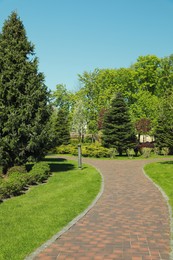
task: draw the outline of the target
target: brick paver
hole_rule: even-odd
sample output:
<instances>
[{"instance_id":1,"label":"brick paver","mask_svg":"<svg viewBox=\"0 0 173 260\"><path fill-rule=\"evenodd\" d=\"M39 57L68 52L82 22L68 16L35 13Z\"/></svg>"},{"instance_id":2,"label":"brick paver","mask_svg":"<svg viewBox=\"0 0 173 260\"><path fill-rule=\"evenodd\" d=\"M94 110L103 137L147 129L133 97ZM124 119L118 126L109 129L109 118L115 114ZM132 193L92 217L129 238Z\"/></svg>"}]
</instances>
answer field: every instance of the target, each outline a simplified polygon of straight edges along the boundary
<instances>
[{"instance_id":1,"label":"brick paver","mask_svg":"<svg viewBox=\"0 0 173 260\"><path fill-rule=\"evenodd\" d=\"M85 159L86 162L90 163L99 169L102 173L104 177L104 190L103 194L94 207L79 221L75 225L33 259L37 260L41 259L46 260L61 260L63 259L74 260L78 259L83 260L111 259L126 260L168 260L170 249L170 228L169 211L165 200L159 190L153 185L151 181L146 178L142 171L145 161L143 160L133 160L121 161L116 160L106 161L90 159Z\"/></svg>"}]
</instances>

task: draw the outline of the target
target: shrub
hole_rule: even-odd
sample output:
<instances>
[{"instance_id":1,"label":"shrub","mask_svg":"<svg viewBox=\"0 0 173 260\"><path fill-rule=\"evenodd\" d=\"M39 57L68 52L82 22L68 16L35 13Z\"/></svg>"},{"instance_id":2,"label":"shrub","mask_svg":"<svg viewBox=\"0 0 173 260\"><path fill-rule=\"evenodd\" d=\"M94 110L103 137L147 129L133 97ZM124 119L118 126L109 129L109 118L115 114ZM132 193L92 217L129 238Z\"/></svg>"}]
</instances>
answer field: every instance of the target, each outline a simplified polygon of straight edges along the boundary
<instances>
[{"instance_id":1,"label":"shrub","mask_svg":"<svg viewBox=\"0 0 173 260\"><path fill-rule=\"evenodd\" d=\"M10 168L7 172L8 177L9 176L13 173L17 173L15 172L22 173L26 173L26 168L23 164L22 166L14 166Z\"/></svg>"},{"instance_id":2,"label":"shrub","mask_svg":"<svg viewBox=\"0 0 173 260\"><path fill-rule=\"evenodd\" d=\"M83 145L82 148L82 155L85 157L97 157L95 158L108 157L106 158L110 157L110 150L107 148L102 147L100 144L96 143L97 144L93 144Z\"/></svg>"},{"instance_id":3,"label":"shrub","mask_svg":"<svg viewBox=\"0 0 173 260\"><path fill-rule=\"evenodd\" d=\"M68 154L77 155L78 153L78 146L76 145L71 144L67 145L63 145L56 147L56 152L59 154Z\"/></svg>"},{"instance_id":4,"label":"shrub","mask_svg":"<svg viewBox=\"0 0 173 260\"><path fill-rule=\"evenodd\" d=\"M155 155L159 155L160 153L160 148L159 147L155 147L154 150L153 150Z\"/></svg>"},{"instance_id":5,"label":"shrub","mask_svg":"<svg viewBox=\"0 0 173 260\"><path fill-rule=\"evenodd\" d=\"M127 154L129 158L133 158L133 157L135 154L134 149L130 148L127 149Z\"/></svg>"},{"instance_id":6,"label":"shrub","mask_svg":"<svg viewBox=\"0 0 173 260\"><path fill-rule=\"evenodd\" d=\"M9 175L5 178L0 179L0 200L14 196L20 194L24 189L27 185L39 183L45 181L50 175L50 169L49 165L45 162L38 162L40 163L36 163L29 172L22 173L20 172L13 172L14 169L11 170Z\"/></svg>"},{"instance_id":7,"label":"shrub","mask_svg":"<svg viewBox=\"0 0 173 260\"><path fill-rule=\"evenodd\" d=\"M161 155L162 154L165 156L169 154L169 148L167 147L163 147L161 151Z\"/></svg>"},{"instance_id":8,"label":"shrub","mask_svg":"<svg viewBox=\"0 0 173 260\"><path fill-rule=\"evenodd\" d=\"M118 154L117 149L115 148L109 148L109 152L110 158L115 158Z\"/></svg>"},{"instance_id":9,"label":"shrub","mask_svg":"<svg viewBox=\"0 0 173 260\"><path fill-rule=\"evenodd\" d=\"M142 150L144 149L142 148L150 148L151 150L154 149L154 142L144 142L146 143L141 143L136 146L136 150L137 148L141 155L142 154L143 154Z\"/></svg>"},{"instance_id":10,"label":"shrub","mask_svg":"<svg viewBox=\"0 0 173 260\"><path fill-rule=\"evenodd\" d=\"M152 149L150 148L145 147L143 148L142 149L142 154L144 158L146 158L150 157Z\"/></svg>"},{"instance_id":11,"label":"shrub","mask_svg":"<svg viewBox=\"0 0 173 260\"><path fill-rule=\"evenodd\" d=\"M0 185L0 193L1 199L8 198L12 196L14 196L20 194L21 192L27 184L27 181L26 174L22 174L17 172L13 172L15 173L11 173L9 177L3 180Z\"/></svg>"},{"instance_id":12,"label":"shrub","mask_svg":"<svg viewBox=\"0 0 173 260\"><path fill-rule=\"evenodd\" d=\"M49 177L51 173L50 174L50 169L49 165L45 162L39 162L37 163L33 166L31 171L25 175L27 175L27 181L29 185L38 183L43 182Z\"/></svg>"}]
</instances>

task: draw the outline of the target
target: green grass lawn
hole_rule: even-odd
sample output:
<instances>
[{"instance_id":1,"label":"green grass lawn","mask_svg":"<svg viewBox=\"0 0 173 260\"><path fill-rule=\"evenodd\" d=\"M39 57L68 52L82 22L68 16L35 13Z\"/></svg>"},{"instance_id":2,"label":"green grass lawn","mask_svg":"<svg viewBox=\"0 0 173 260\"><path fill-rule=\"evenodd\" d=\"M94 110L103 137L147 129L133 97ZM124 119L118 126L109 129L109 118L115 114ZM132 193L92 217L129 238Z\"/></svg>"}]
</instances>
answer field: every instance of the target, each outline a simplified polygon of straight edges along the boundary
<instances>
[{"instance_id":1,"label":"green grass lawn","mask_svg":"<svg viewBox=\"0 0 173 260\"><path fill-rule=\"evenodd\" d=\"M91 166L85 165L82 170L78 170L76 162L63 160L63 159L48 158L46 159L50 165L53 174L49 179L47 183L37 186L31 187L27 193L21 196L12 198L0 204L0 260L18 260L23 259L64 227L74 218L87 208L99 192L101 185L101 178L98 172Z\"/></svg>"},{"instance_id":2,"label":"green grass lawn","mask_svg":"<svg viewBox=\"0 0 173 260\"><path fill-rule=\"evenodd\" d=\"M168 197L169 198L169 202L173 210L173 161L165 161L163 162L152 163L147 165L146 165L144 169L147 175L159 186L160 186L165 193Z\"/></svg>"}]
</instances>

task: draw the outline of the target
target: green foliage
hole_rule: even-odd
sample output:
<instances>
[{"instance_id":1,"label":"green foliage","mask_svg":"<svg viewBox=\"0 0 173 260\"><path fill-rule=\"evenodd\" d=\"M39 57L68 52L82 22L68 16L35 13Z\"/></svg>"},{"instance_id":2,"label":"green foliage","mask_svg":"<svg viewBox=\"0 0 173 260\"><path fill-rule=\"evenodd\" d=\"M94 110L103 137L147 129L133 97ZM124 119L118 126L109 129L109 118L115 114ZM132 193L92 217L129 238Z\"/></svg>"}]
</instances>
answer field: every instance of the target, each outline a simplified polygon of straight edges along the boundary
<instances>
[{"instance_id":1,"label":"green foliage","mask_svg":"<svg viewBox=\"0 0 173 260\"><path fill-rule=\"evenodd\" d=\"M27 174L27 180L29 185L43 182L50 176L50 169L49 165L45 162L41 162L37 163L33 166L31 171Z\"/></svg>"},{"instance_id":2,"label":"green foliage","mask_svg":"<svg viewBox=\"0 0 173 260\"><path fill-rule=\"evenodd\" d=\"M2 166L4 166L4 172L10 166L23 164L31 158L38 159L44 155L50 145L49 132L49 121L51 110L49 103L49 93L44 83L44 75L38 71L38 61L34 54L34 45L29 42L26 36L25 28L15 12L14 11L5 22L0 37L0 123L0 161Z\"/></svg>"},{"instance_id":3,"label":"green foliage","mask_svg":"<svg viewBox=\"0 0 173 260\"><path fill-rule=\"evenodd\" d=\"M121 92L129 109L131 119L134 124L143 118L147 118L151 123L151 128L148 134L150 135L154 135L158 120L159 114L158 112L162 96L168 91L172 92L173 78L173 55L161 59L153 55L148 55L144 56L140 56L134 64L130 68L110 69L96 69L90 72L85 72L79 76L79 79L81 87L73 96L73 102L71 102L71 114L72 130L80 135L80 140L82 140L84 134L92 134L94 137L102 127L102 121L103 112L110 108L111 101L113 96L118 93ZM68 95L67 91L63 92L62 85L60 88L61 92ZM64 95L61 99L64 100Z\"/></svg>"},{"instance_id":4,"label":"green foliage","mask_svg":"<svg viewBox=\"0 0 173 260\"><path fill-rule=\"evenodd\" d=\"M86 144L85 142L82 146L82 156L85 157L105 158L115 158L115 157L117 154L116 149L109 149L102 146L98 143L92 143ZM67 154L78 155L78 145L74 144L70 144L68 145L62 145L56 148L56 152L59 154Z\"/></svg>"},{"instance_id":5,"label":"green foliage","mask_svg":"<svg viewBox=\"0 0 173 260\"><path fill-rule=\"evenodd\" d=\"M104 158L110 158L110 150L98 144L91 144L87 145L83 145L82 148L82 156L87 157L91 157L102 158L106 157Z\"/></svg>"},{"instance_id":6,"label":"green foliage","mask_svg":"<svg viewBox=\"0 0 173 260\"><path fill-rule=\"evenodd\" d=\"M153 151L155 155L159 155L160 153L160 149L158 147L154 147Z\"/></svg>"},{"instance_id":7,"label":"green foliage","mask_svg":"<svg viewBox=\"0 0 173 260\"><path fill-rule=\"evenodd\" d=\"M68 116L69 116L67 111L62 108L57 111L54 111L52 123L52 130L54 138L54 146L56 146L64 144L69 144L70 142L70 133L69 120Z\"/></svg>"},{"instance_id":8,"label":"green foliage","mask_svg":"<svg viewBox=\"0 0 173 260\"><path fill-rule=\"evenodd\" d=\"M64 111L69 112L72 106L74 101L73 100L73 94L69 91L67 90L65 85L61 84L59 84L56 86L56 90L52 93L53 101L54 104L56 108L66 110Z\"/></svg>"},{"instance_id":9,"label":"green foliage","mask_svg":"<svg viewBox=\"0 0 173 260\"><path fill-rule=\"evenodd\" d=\"M157 92L157 88L158 78L160 70L160 59L154 55L147 55L145 56L139 56L136 63L133 66L133 67L135 71L135 79L140 90L147 91L153 94L154 94Z\"/></svg>"},{"instance_id":10,"label":"green foliage","mask_svg":"<svg viewBox=\"0 0 173 260\"><path fill-rule=\"evenodd\" d=\"M72 131L78 134L78 142L83 142L83 138L85 133L86 133L87 119L87 111L85 109L84 104L82 100L78 100L76 103L75 107L73 111L72 118Z\"/></svg>"},{"instance_id":11,"label":"green foliage","mask_svg":"<svg viewBox=\"0 0 173 260\"><path fill-rule=\"evenodd\" d=\"M155 135L156 145L161 149L165 147L169 148L170 153L172 154L173 152L173 105L172 107L173 101L173 93L170 92L166 92L166 93L161 101L159 113L160 114L157 125Z\"/></svg>"},{"instance_id":12,"label":"green foliage","mask_svg":"<svg viewBox=\"0 0 173 260\"><path fill-rule=\"evenodd\" d=\"M142 156L145 158L149 158L151 154L152 150L152 148L143 147L141 150L142 152Z\"/></svg>"},{"instance_id":13,"label":"green foliage","mask_svg":"<svg viewBox=\"0 0 173 260\"><path fill-rule=\"evenodd\" d=\"M67 145L63 145L56 147L56 150L57 154L68 154L77 155L78 153L78 145L76 144L71 144Z\"/></svg>"},{"instance_id":14,"label":"green foliage","mask_svg":"<svg viewBox=\"0 0 173 260\"><path fill-rule=\"evenodd\" d=\"M0 200L14 196L18 195L29 185L40 183L45 181L50 175L50 169L49 165L45 162L40 162L38 163L37 163L33 166L31 171L27 173L24 166L16 167L16 166L9 169L7 177L0 180Z\"/></svg>"},{"instance_id":15,"label":"green foliage","mask_svg":"<svg viewBox=\"0 0 173 260\"><path fill-rule=\"evenodd\" d=\"M103 146L109 148L116 148L120 156L124 152L129 148L133 147L135 143L135 136L133 127L130 118L127 106L122 95L119 93L112 101L111 108L107 112L105 115L103 125L103 134L102 138Z\"/></svg>"},{"instance_id":16,"label":"green foliage","mask_svg":"<svg viewBox=\"0 0 173 260\"><path fill-rule=\"evenodd\" d=\"M164 96L165 92L172 89L173 83L173 55L170 55L170 56L162 58L160 62L159 81L158 79L157 90L157 95L160 97Z\"/></svg>"},{"instance_id":17,"label":"green foliage","mask_svg":"<svg viewBox=\"0 0 173 260\"><path fill-rule=\"evenodd\" d=\"M21 173L26 173L26 167L22 165L20 166L14 166L9 169L8 169L7 174L9 177L12 173L16 172Z\"/></svg>"},{"instance_id":18,"label":"green foliage","mask_svg":"<svg viewBox=\"0 0 173 260\"><path fill-rule=\"evenodd\" d=\"M24 188L27 184L27 181L26 174L22 174L17 172L12 172L9 177L5 179L1 182L0 189L1 199L10 198L8 197L19 195Z\"/></svg>"},{"instance_id":19,"label":"green foliage","mask_svg":"<svg viewBox=\"0 0 173 260\"><path fill-rule=\"evenodd\" d=\"M25 194L6 201L0 204L0 259L17 260L22 260L42 244L59 231L88 207L97 195L101 186L101 178L99 173L92 166L84 165L82 172L77 167L77 163L73 161L65 161L61 162L52 158L47 159L50 165L54 170L53 174L46 185L40 185L36 187L32 187L29 192Z\"/></svg>"},{"instance_id":20,"label":"green foliage","mask_svg":"<svg viewBox=\"0 0 173 260\"><path fill-rule=\"evenodd\" d=\"M134 158L132 157L136 155L135 154L134 149L132 149L128 148L127 150L127 154L129 158Z\"/></svg>"},{"instance_id":21,"label":"green foliage","mask_svg":"<svg viewBox=\"0 0 173 260\"><path fill-rule=\"evenodd\" d=\"M144 118L150 120L151 124L150 125L151 129L155 127L157 123L158 117L159 99L159 98L147 90L141 90L139 91L133 95L134 101L131 105L129 109L132 121L135 123L140 121L140 120Z\"/></svg>"},{"instance_id":22,"label":"green foliage","mask_svg":"<svg viewBox=\"0 0 173 260\"><path fill-rule=\"evenodd\" d=\"M162 154L165 156L169 154L169 148L167 147L163 147L161 151L161 155Z\"/></svg>"}]
</instances>

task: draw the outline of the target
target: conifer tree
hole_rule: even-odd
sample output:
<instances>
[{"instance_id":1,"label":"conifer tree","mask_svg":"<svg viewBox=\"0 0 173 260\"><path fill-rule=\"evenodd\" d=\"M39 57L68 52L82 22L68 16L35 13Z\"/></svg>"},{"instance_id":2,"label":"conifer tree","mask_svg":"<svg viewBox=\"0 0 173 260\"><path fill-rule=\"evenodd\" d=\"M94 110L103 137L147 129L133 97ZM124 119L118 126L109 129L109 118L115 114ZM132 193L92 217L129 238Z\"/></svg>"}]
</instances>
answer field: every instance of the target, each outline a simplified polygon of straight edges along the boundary
<instances>
[{"instance_id":1,"label":"conifer tree","mask_svg":"<svg viewBox=\"0 0 173 260\"><path fill-rule=\"evenodd\" d=\"M173 105L172 107L173 101L173 92L168 91L163 98L162 102L161 103L160 114L155 132L155 138L156 146L161 149L165 147L169 148L170 155L171 154L173 154Z\"/></svg>"},{"instance_id":2,"label":"conifer tree","mask_svg":"<svg viewBox=\"0 0 173 260\"><path fill-rule=\"evenodd\" d=\"M54 139L55 137L54 144L56 146L58 146L64 144L66 145L70 143L70 130L68 116L68 111L67 113L66 109L60 108L54 117L53 123Z\"/></svg>"},{"instance_id":3,"label":"conifer tree","mask_svg":"<svg viewBox=\"0 0 173 260\"><path fill-rule=\"evenodd\" d=\"M48 147L49 142L48 131L48 123L51 112L51 109L49 103L49 94L47 88L44 83L44 77L43 73L38 72L38 60L35 56L34 51L34 45L28 41L23 23L18 16L16 12L12 12L8 19L4 23L0 37L0 163L6 169L11 166L23 164L31 158L38 159L43 155Z\"/></svg>"},{"instance_id":4,"label":"conifer tree","mask_svg":"<svg viewBox=\"0 0 173 260\"><path fill-rule=\"evenodd\" d=\"M128 108L121 93L118 93L114 99L112 100L110 109L105 113L103 124L103 134L102 138L104 147L112 148L116 148L119 154L120 155L128 149L134 147L134 145L136 138L134 133L134 129L131 122L128 110Z\"/></svg>"}]
</instances>

